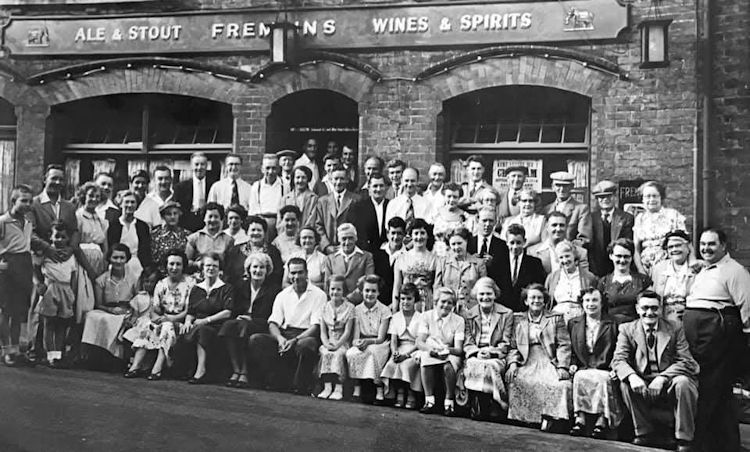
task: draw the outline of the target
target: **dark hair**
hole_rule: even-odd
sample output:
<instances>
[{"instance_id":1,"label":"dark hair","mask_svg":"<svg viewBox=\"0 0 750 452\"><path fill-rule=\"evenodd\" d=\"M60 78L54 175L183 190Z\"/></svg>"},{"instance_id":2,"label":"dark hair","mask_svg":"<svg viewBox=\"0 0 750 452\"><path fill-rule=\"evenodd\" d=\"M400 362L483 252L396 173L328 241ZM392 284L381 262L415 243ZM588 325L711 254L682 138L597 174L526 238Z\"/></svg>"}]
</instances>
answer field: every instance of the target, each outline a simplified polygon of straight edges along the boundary
<instances>
[{"instance_id":1,"label":"dark hair","mask_svg":"<svg viewBox=\"0 0 750 452\"><path fill-rule=\"evenodd\" d=\"M182 261L183 265L183 271L187 269L188 259L186 255L184 250L178 248L174 248L169 250L164 257L163 263L165 267L169 257L174 256L180 257Z\"/></svg>"},{"instance_id":2,"label":"dark hair","mask_svg":"<svg viewBox=\"0 0 750 452\"><path fill-rule=\"evenodd\" d=\"M335 173L333 172L341 171L345 172L347 171L345 167L341 164L339 163L332 169L331 174Z\"/></svg>"},{"instance_id":3,"label":"dark hair","mask_svg":"<svg viewBox=\"0 0 750 452\"><path fill-rule=\"evenodd\" d=\"M154 168L153 172L154 176L157 172L162 171L170 172L169 173L171 178L172 176L172 172L171 168L165 165L159 165Z\"/></svg>"},{"instance_id":4,"label":"dark hair","mask_svg":"<svg viewBox=\"0 0 750 452\"><path fill-rule=\"evenodd\" d=\"M415 229L422 229L426 230L428 236L427 245L427 250L432 250L433 245L434 241L433 229L431 225L427 223L424 219L420 218L416 218L411 224L407 232L410 236Z\"/></svg>"},{"instance_id":5,"label":"dark hair","mask_svg":"<svg viewBox=\"0 0 750 452\"><path fill-rule=\"evenodd\" d=\"M526 232L524 226L520 224L515 224L515 223L509 225L507 230L506 237L512 235L521 235L525 240L526 236Z\"/></svg>"},{"instance_id":6,"label":"dark hair","mask_svg":"<svg viewBox=\"0 0 750 452\"><path fill-rule=\"evenodd\" d=\"M582 304L584 295L592 294L596 292L600 294L602 310L606 310L607 304L606 299L607 299L605 291L604 293L596 287L590 287L582 290L577 298L578 304Z\"/></svg>"},{"instance_id":7,"label":"dark hair","mask_svg":"<svg viewBox=\"0 0 750 452\"><path fill-rule=\"evenodd\" d=\"M417 303L420 301L421 297L418 288L412 283L405 283L400 287L399 294L400 295L410 296L414 298L414 302Z\"/></svg>"},{"instance_id":8,"label":"dark hair","mask_svg":"<svg viewBox=\"0 0 750 452\"><path fill-rule=\"evenodd\" d=\"M670 238L677 237L682 239L689 243L691 242L691 238L685 231L679 230L673 230L666 234L662 242L662 249L667 250L668 244Z\"/></svg>"},{"instance_id":9,"label":"dark hair","mask_svg":"<svg viewBox=\"0 0 750 452\"><path fill-rule=\"evenodd\" d=\"M728 236L726 232L722 229L714 227L706 227L708 228L704 228L701 232L701 236L705 233L712 233L716 234L718 239L721 244L726 245L728 238Z\"/></svg>"},{"instance_id":10,"label":"dark hair","mask_svg":"<svg viewBox=\"0 0 750 452\"><path fill-rule=\"evenodd\" d=\"M126 256L126 262L130 260L132 256L132 254L128 246L121 243L116 243L109 248L106 255L106 261L109 262L114 252L118 251L120 252L124 252Z\"/></svg>"},{"instance_id":11,"label":"dark hair","mask_svg":"<svg viewBox=\"0 0 750 452\"><path fill-rule=\"evenodd\" d=\"M645 189L649 187L655 188L659 193L663 201L666 197L666 190L665 186L655 181L651 180L644 183L638 187L638 193L642 196Z\"/></svg>"},{"instance_id":12,"label":"dark hair","mask_svg":"<svg viewBox=\"0 0 750 452\"><path fill-rule=\"evenodd\" d=\"M11 204L14 204L20 196L22 194L28 194L33 195L33 191L31 187L25 184L19 184L14 186L12 190L11 189L10 200Z\"/></svg>"},{"instance_id":13,"label":"dark hair","mask_svg":"<svg viewBox=\"0 0 750 452\"><path fill-rule=\"evenodd\" d=\"M389 220L387 224L387 228L400 228L404 230L406 233L407 225L404 219L398 216L394 216Z\"/></svg>"},{"instance_id":14,"label":"dark hair","mask_svg":"<svg viewBox=\"0 0 750 452\"><path fill-rule=\"evenodd\" d=\"M635 253L635 248L634 243L631 239L627 238L619 238L611 242L607 247L607 253L612 254L615 247L618 246L622 247L626 249L631 253L631 258Z\"/></svg>"},{"instance_id":15,"label":"dark hair","mask_svg":"<svg viewBox=\"0 0 750 452\"><path fill-rule=\"evenodd\" d=\"M93 190L101 196L101 188L93 182L89 181L80 186L78 190L76 195L78 202L80 206L85 206L86 196L89 191Z\"/></svg>"},{"instance_id":16,"label":"dark hair","mask_svg":"<svg viewBox=\"0 0 750 452\"><path fill-rule=\"evenodd\" d=\"M463 196L463 191L460 185L457 184L453 182L449 182L444 184L442 191L443 194L447 191L453 191L458 193L460 198L461 197Z\"/></svg>"},{"instance_id":17,"label":"dark hair","mask_svg":"<svg viewBox=\"0 0 750 452\"><path fill-rule=\"evenodd\" d=\"M385 180L386 178L381 172L375 171L370 176L367 181L369 187L370 182L374 179L378 179L386 181Z\"/></svg>"},{"instance_id":18,"label":"dark hair","mask_svg":"<svg viewBox=\"0 0 750 452\"><path fill-rule=\"evenodd\" d=\"M486 168L486 164L483 157L482 157L478 155L471 155L467 158L465 166L467 167L473 162L477 162L481 164L482 166Z\"/></svg>"},{"instance_id":19,"label":"dark hair","mask_svg":"<svg viewBox=\"0 0 750 452\"><path fill-rule=\"evenodd\" d=\"M292 174L293 174L298 171L302 171L307 177L309 183L312 179L312 175L313 177L312 171L309 167L300 165L301 166L297 166L293 169Z\"/></svg>"},{"instance_id":20,"label":"dark hair","mask_svg":"<svg viewBox=\"0 0 750 452\"><path fill-rule=\"evenodd\" d=\"M331 283L335 282L339 282L342 283L343 287L343 295L345 298L347 294L347 290L346 279L343 275L339 274L334 274L330 276L326 282L326 291L327 293L330 289Z\"/></svg>"},{"instance_id":21,"label":"dark hair","mask_svg":"<svg viewBox=\"0 0 750 452\"><path fill-rule=\"evenodd\" d=\"M460 226L450 230L446 238L450 239L450 238L454 236L458 236L465 240L468 243L472 235L471 234L467 228L462 226Z\"/></svg>"},{"instance_id":22,"label":"dark hair","mask_svg":"<svg viewBox=\"0 0 750 452\"><path fill-rule=\"evenodd\" d=\"M301 246L300 239L301 232L306 230L312 232L315 240L316 244L319 244L321 239L320 234L316 231L314 227L310 226L307 226L303 227L298 231L297 236L295 240L295 244L299 246Z\"/></svg>"},{"instance_id":23,"label":"dark hair","mask_svg":"<svg viewBox=\"0 0 750 452\"><path fill-rule=\"evenodd\" d=\"M406 163L403 161L399 159L393 159L388 162L386 166L388 169L400 167L402 168L402 170L406 168Z\"/></svg>"},{"instance_id":24,"label":"dark hair","mask_svg":"<svg viewBox=\"0 0 750 452\"><path fill-rule=\"evenodd\" d=\"M568 217L565 213L554 210L547 214L546 220L547 224L551 218L556 217L557 217L565 219L566 225L568 221Z\"/></svg>"},{"instance_id":25,"label":"dark hair","mask_svg":"<svg viewBox=\"0 0 750 452\"><path fill-rule=\"evenodd\" d=\"M209 202L204 206L203 210L204 214L211 210L218 211L219 215L222 220L224 219L225 215L224 207L220 204L215 202Z\"/></svg>"},{"instance_id":26,"label":"dark hair","mask_svg":"<svg viewBox=\"0 0 750 452\"><path fill-rule=\"evenodd\" d=\"M645 298L649 298L658 300L660 305L662 304L662 298L659 294L652 290L646 289L648 290L641 291L638 295L637 300L640 301L640 299Z\"/></svg>"},{"instance_id":27,"label":"dark hair","mask_svg":"<svg viewBox=\"0 0 750 452\"><path fill-rule=\"evenodd\" d=\"M247 219L246 221L249 228L249 225L254 224L260 224L264 231L265 232L267 232L268 228L268 224L266 220L262 217L257 215L250 215Z\"/></svg>"},{"instance_id":28,"label":"dark hair","mask_svg":"<svg viewBox=\"0 0 750 452\"><path fill-rule=\"evenodd\" d=\"M303 266L307 272L307 264L306 260L300 257L293 257L288 260L286 264L288 271L291 267L291 265L303 265Z\"/></svg>"},{"instance_id":29,"label":"dark hair","mask_svg":"<svg viewBox=\"0 0 750 452\"><path fill-rule=\"evenodd\" d=\"M243 159L241 155L234 153L230 153L225 156L224 162L226 163L229 158L235 158L239 159L241 166L243 163Z\"/></svg>"},{"instance_id":30,"label":"dark hair","mask_svg":"<svg viewBox=\"0 0 750 452\"><path fill-rule=\"evenodd\" d=\"M299 208L295 205L285 205L280 209L279 214L279 218L283 218L286 213L290 213L290 212L294 214L298 221L301 219L302 214Z\"/></svg>"},{"instance_id":31,"label":"dark hair","mask_svg":"<svg viewBox=\"0 0 750 452\"><path fill-rule=\"evenodd\" d=\"M370 275L365 275L359 279L357 285L360 291L362 291L364 287L364 284L376 284L379 292L382 292L382 287L383 281L381 277L375 274L368 274Z\"/></svg>"},{"instance_id":32,"label":"dark hair","mask_svg":"<svg viewBox=\"0 0 750 452\"><path fill-rule=\"evenodd\" d=\"M205 259L209 258L219 263L219 267L221 270L222 266L222 259L220 254L212 251L204 254L200 259L201 266L202 266Z\"/></svg>"},{"instance_id":33,"label":"dark hair","mask_svg":"<svg viewBox=\"0 0 750 452\"><path fill-rule=\"evenodd\" d=\"M241 205L237 204L233 204L228 207L226 211L226 213L227 217L229 213L232 212L236 213L240 218L241 222L243 222L244 223L247 217L247 210Z\"/></svg>"},{"instance_id":34,"label":"dark hair","mask_svg":"<svg viewBox=\"0 0 750 452\"><path fill-rule=\"evenodd\" d=\"M333 153L328 153L324 156L323 161L324 162L330 160L337 160L341 161L341 157L339 154Z\"/></svg>"},{"instance_id":35,"label":"dark hair","mask_svg":"<svg viewBox=\"0 0 750 452\"><path fill-rule=\"evenodd\" d=\"M130 182L132 183L136 178L144 178L148 182L150 179L148 172L144 170L136 170L138 171L134 172L130 178Z\"/></svg>"},{"instance_id":36,"label":"dark hair","mask_svg":"<svg viewBox=\"0 0 750 452\"><path fill-rule=\"evenodd\" d=\"M52 223L50 233L50 239L52 235L54 232L63 233L67 236L70 237L70 231L65 223L59 220L56 220Z\"/></svg>"},{"instance_id":37,"label":"dark hair","mask_svg":"<svg viewBox=\"0 0 750 452\"><path fill-rule=\"evenodd\" d=\"M65 173L65 169L63 165L59 164L48 164L45 169L44 178L46 179L50 171L57 170L62 172Z\"/></svg>"}]
</instances>

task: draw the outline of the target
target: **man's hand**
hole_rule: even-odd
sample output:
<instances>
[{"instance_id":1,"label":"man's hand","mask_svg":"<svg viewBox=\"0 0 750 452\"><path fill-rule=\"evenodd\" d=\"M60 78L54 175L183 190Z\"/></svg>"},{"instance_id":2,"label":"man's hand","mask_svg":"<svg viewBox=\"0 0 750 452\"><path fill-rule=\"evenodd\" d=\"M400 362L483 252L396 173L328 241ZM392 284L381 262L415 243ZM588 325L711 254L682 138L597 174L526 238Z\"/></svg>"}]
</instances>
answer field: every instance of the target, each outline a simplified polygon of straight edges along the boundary
<instances>
[{"instance_id":1,"label":"man's hand","mask_svg":"<svg viewBox=\"0 0 750 452\"><path fill-rule=\"evenodd\" d=\"M506 380L509 382L514 380L516 376L518 370L518 366L516 363L512 363L508 368L507 372L506 373Z\"/></svg>"},{"instance_id":2,"label":"man's hand","mask_svg":"<svg viewBox=\"0 0 750 452\"><path fill-rule=\"evenodd\" d=\"M632 390L636 393L641 395L645 397L647 392L647 387L644 380L636 374L632 374L628 377L628 381Z\"/></svg>"},{"instance_id":3,"label":"man's hand","mask_svg":"<svg viewBox=\"0 0 750 452\"><path fill-rule=\"evenodd\" d=\"M189 332L192 328L192 321L188 321L180 325L180 334L185 334Z\"/></svg>"},{"instance_id":4,"label":"man's hand","mask_svg":"<svg viewBox=\"0 0 750 452\"><path fill-rule=\"evenodd\" d=\"M668 380L664 376L659 376L654 378L648 386L648 396L652 399L656 399L660 397Z\"/></svg>"},{"instance_id":5,"label":"man's hand","mask_svg":"<svg viewBox=\"0 0 750 452\"><path fill-rule=\"evenodd\" d=\"M490 359L491 357L491 353L487 348L479 350L477 357L481 359Z\"/></svg>"},{"instance_id":6,"label":"man's hand","mask_svg":"<svg viewBox=\"0 0 750 452\"><path fill-rule=\"evenodd\" d=\"M559 368L558 367L557 372L559 380L569 380L570 378L570 374L567 369Z\"/></svg>"},{"instance_id":7,"label":"man's hand","mask_svg":"<svg viewBox=\"0 0 750 452\"><path fill-rule=\"evenodd\" d=\"M297 340L293 339L291 340L284 340L284 342L283 343L279 343L279 352L280 354L284 354L292 349L292 348Z\"/></svg>"}]
</instances>

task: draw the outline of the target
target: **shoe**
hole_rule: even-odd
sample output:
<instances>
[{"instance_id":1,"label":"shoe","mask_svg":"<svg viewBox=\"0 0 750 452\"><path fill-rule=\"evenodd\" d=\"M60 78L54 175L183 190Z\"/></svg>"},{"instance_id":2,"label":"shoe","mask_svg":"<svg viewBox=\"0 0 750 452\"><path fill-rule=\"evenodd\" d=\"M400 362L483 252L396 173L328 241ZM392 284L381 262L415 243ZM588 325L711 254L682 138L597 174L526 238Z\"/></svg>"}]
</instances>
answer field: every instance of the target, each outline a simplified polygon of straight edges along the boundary
<instances>
[{"instance_id":1,"label":"shoe","mask_svg":"<svg viewBox=\"0 0 750 452\"><path fill-rule=\"evenodd\" d=\"M453 405L449 405L444 408L444 416L449 417L454 417L456 416L455 409Z\"/></svg>"},{"instance_id":2,"label":"shoe","mask_svg":"<svg viewBox=\"0 0 750 452\"><path fill-rule=\"evenodd\" d=\"M407 400L407 401L404 406L404 408L408 410L412 410L416 409L416 402L413 400Z\"/></svg>"},{"instance_id":3,"label":"shoe","mask_svg":"<svg viewBox=\"0 0 750 452\"><path fill-rule=\"evenodd\" d=\"M207 383L208 379L205 373L203 376L197 378L195 377L190 377L187 381L189 384L198 385Z\"/></svg>"},{"instance_id":4,"label":"shoe","mask_svg":"<svg viewBox=\"0 0 750 452\"><path fill-rule=\"evenodd\" d=\"M162 372L160 371L161 372L151 373L147 376L147 380L152 381L158 381L162 379Z\"/></svg>"},{"instance_id":5,"label":"shoe","mask_svg":"<svg viewBox=\"0 0 750 452\"><path fill-rule=\"evenodd\" d=\"M356 403L361 403L362 401L362 399L360 395L352 395L350 399L351 402Z\"/></svg>"},{"instance_id":6,"label":"shoe","mask_svg":"<svg viewBox=\"0 0 750 452\"><path fill-rule=\"evenodd\" d=\"M689 452L693 451L692 444L692 442L683 440L678 440L676 450L679 452Z\"/></svg>"},{"instance_id":7,"label":"shoe","mask_svg":"<svg viewBox=\"0 0 750 452\"><path fill-rule=\"evenodd\" d=\"M129 370L123 374L124 378L130 379L137 378L140 376L140 369L137 369L133 370Z\"/></svg>"},{"instance_id":8,"label":"shoe","mask_svg":"<svg viewBox=\"0 0 750 452\"><path fill-rule=\"evenodd\" d=\"M579 423L575 423L575 424L571 429L569 433L572 436L576 437L580 437L584 435L584 430L585 426L584 425Z\"/></svg>"},{"instance_id":9,"label":"shoe","mask_svg":"<svg viewBox=\"0 0 750 452\"><path fill-rule=\"evenodd\" d=\"M341 391L333 391L329 397L328 396L328 400L332 400L336 401L341 400L343 399L343 395Z\"/></svg>"},{"instance_id":10,"label":"shoe","mask_svg":"<svg viewBox=\"0 0 750 452\"><path fill-rule=\"evenodd\" d=\"M592 438L597 439L606 439L607 431L608 430L604 427L596 425L593 429L591 435Z\"/></svg>"},{"instance_id":11,"label":"shoe","mask_svg":"<svg viewBox=\"0 0 750 452\"><path fill-rule=\"evenodd\" d=\"M315 397L322 399L328 399L332 393L332 388L325 388Z\"/></svg>"},{"instance_id":12,"label":"shoe","mask_svg":"<svg viewBox=\"0 0 750 452\"><path fill-rule=\"evenodd\" d=\"M632 444L639 446L650 446L654 444L653 439L649 436L643 435L641 436L637 436L633 439Z\"/></svg>"},{"instance_id":13,"label":"shoe","mask_svg":"<svg viewBox=\"0 0 750 452\"><path fill-rule=\"evenodd\" d=\"M385 406L387 405L387 401L384 399L378 399L376 398L373 403L376 406Z\"/></svg>"},{"instance_id":14,"label":"shoe","mask_svg":"<svg viewBox=\"0 0 750 452\"><path fill-rule=\"evenodd\" d=\"M426 402L423 406L419 411L420 413L425 414L433 414L437 412L437 410L434 403Z\"/></svg>"},{"instance_id":15,"label":"shoe","mask_svg":"<svg viewBox=\"0 0 750 452\"><path fill-rule=\"evenodd\" d=\"M399 408L404 408L405 405L402 399L398 398L397 398L393 405L394 407Z\"/></svg>"},{"instance_id":16,"label":"shoe","mask_svg":"<svg viewBox=\"0 0 750 452\"><path fill-rule=\"evenodd\" d=\"M236 387L239 378L239 374L235 373L226 381L225 386L228 387ZM235 377L236 375L236 379Z\"/></svg>"},{"instance_id":17,"label":"shoe","mask_svg":"<svg viewBox=\"0 0 750 452\"><path fill-rule=\"evenodd\" d=\"M250 387L250 384L246 377L242 374L240 374L240 376L236 381L234 385L235 388L242 389L246 389ZM245 379L244 380L241 378L245 377Z\"/></svg>"}]
</instances>

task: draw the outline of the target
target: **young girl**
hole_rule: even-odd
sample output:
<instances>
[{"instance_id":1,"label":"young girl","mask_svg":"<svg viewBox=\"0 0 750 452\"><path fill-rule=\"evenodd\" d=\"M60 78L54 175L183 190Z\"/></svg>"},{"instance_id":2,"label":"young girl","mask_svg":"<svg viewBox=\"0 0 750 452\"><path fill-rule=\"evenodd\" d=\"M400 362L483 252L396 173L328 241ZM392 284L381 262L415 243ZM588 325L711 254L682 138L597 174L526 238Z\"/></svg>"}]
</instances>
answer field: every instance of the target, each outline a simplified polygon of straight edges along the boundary
<instances>
[{"instance_id":1,"label":"young girl","mask_svg":"<svg viewBox=\"0 0 750 452\"><path fill-rule=\"evenodd\" d=\"M416 392L422 392L419 363L416 358L418 349L415 342L417 333L417 328L421 315L414 307L419 300L418 290L413 283L406 283L401 288L399 296L400 302L400 310L392 317L389 328L391 356L380 377L385 380L386 392L390 393L397 388L397 395L394 407L401 408L416 409ZM405 394L408 389L408 398L404 401Z\"/></svg>"},{"instance_id":2,"label":"young girl","mask_svg":"<svg viewBox=\"0 0 750 452\"><path fill-rule=\"evenodd\" d=\"M157 269L147 269L143 271L141 282L141 289L131 301L130 305L132 309L132 327L127 329L123 334L123 338L131 342L135 352L131 366L124 376L128 379L142 375L141 367L148 351L155 347L150 347L158 337L155 333L157 326L154 322L159 316L155 311L153 298L156 285L158 281L159 273Z\"/></svg>"},{"instance_id":3,"label":"young girl","mask_svg":"<svg viewBox=\"0 0 750 452\"><path fill-rule=\"evenodd\" d=\"M461 187L454 183L446 183L443 189L443 194L445 201L444 205L435 209L434 226L435 243L432 251L440 257L446 257L449 251L447 243L447 234L452 230L460 227L464 227L466 220L466 213L458 207L459 200L462 196L462 192Z\"/></svg>"},{"instance_id":4,"label":"young girl","mask_svg":"<svg viewBox=\"0 0 750 452\"><path fill-rule=\"evenodd\" d=\"M321 341L320 352L320 368L319 375L324 384L324 389L317 397L340 401L343 397L343 383L347 376L346 357L346 352L350 345L354 323L354 305L344 299L345 291L345 278L340 275L332 275L329 280L329 295L330 299L324 306L322 310L319 324Z\"/></svg>"},{"instance_id":5,"label":"young girl","mask_svg":"<svg viewBox=\"0 0 750 452\"><path fill-rule=\"evenodd\" d=\"M77 262L70 252L69 258L61 262L56 262L48 257L44 259L40 268L39 279L45 281L39 288L39 293L42 298L40 305L40 313L43 317L44 329L44 344L47 351L47 360L50 367L60 367L65 344L66 331L74 314L76 297L72 287L77 287ZM70 236L65 224L61 222L56 222L52 225L51 244L55 250L70 251Z\"/></svg>"},{"instance_id":6,"label":"young girl","mask_svg":"<svg viewBox=\"0 0 750 452\"><path fill-rule=\"evenodd\" d=\"M376 404L384 404L384 391L380 376L390 354L390 347L386 339L392 311L378 300L381 279L376 275L368 275L364 279L360 288L363 298L363 302L354 308L355 321L353 346L346 353L350 377L355 380L352 397L355 401L361 398L361 380L372 380L376 387Z\"/></svg>"}]
</instances>

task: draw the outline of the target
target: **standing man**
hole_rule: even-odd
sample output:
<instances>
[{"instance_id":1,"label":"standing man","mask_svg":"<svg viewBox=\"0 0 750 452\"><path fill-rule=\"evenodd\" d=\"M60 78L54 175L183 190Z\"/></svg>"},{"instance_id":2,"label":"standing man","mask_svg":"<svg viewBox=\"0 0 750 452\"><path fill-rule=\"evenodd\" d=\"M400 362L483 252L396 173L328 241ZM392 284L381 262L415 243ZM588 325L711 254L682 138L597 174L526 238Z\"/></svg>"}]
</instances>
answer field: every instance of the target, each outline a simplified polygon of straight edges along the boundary
<instances>
[{"instance_id":1,"label":"standing man","mask_svg":"<svg viewBox=\"0 0 750 452\"><path fill-rule=\"evenodd\" d=\"M571 194L574 183L575 176L569 172L559 171L551 174L552 186L556 195L556 200L546 206L544 214L548 214L554 211L561 212L568 218L567 231L566 235L567 239L582 245L586 245L590 242L592 235L591 218L589 214L588 206L572 197Z\"/></svg>"},{"instance_id":2,"label":"standing man","mask_svg":"<svg viewBox=\"0 0 750 452\"><path fill-rule=\"evenodd\" d=\"M375 173L370 176L368 184L369 188L369 196L356 202L349 210L347 214L347 222L353 224L358 232L358 240L357 245L363 250L373 253L380 248L383 243L387 240L386 235L386 225L385 214L389 202L385 197L386 186L384 175Z\"/></svg>"},{"instance_id":3,"label":"standing man","mask_svg":"<svg viewBox=\"0 0 750 452\"><path fill-rule=\"evenodd\" d=\"M112 200L112 192L114 184L113 176L107 172L99 172L94 179L95 184L99 186L101 191L101 203L94 209L101 220L107 222L114 221L118 219L120 215L120 210L117 205L116 206Z\"/></svg>"},{"instance_id":4,"label":"standing man","mask_svg":"<svg viewBox=\"0 0 750 452\"><path fill-rule=\"evenodd\" d=\"M154 170L153 175L156 185L156 191L149 193L135 212L135 217L149 225L150 228L163 224L164 221L160 214L159 209L163 204L171 200L173 196L172 187L172 172L170 168L163 165L159 165Z\"/></svg>"},{"instance_id":5,"label":"standing man","mask_svg":"<svg viewBox=\"0 0 750 452\"><path fill-rule=\"evenodd\" d=\"M130 179L130 190L136 194L137 198L137 204L139 205L145 198L148 190L149 180L149 175L147 171L143 170L138 170L134 172Z\"/></svg>"},{"instance_id":6,"label":"standing man","mask_svg":"<svg viewBox=\"0 0 750 452\"><path fill-rule=\"evenodd\" d=\"M433 224L433 208L429 201L417 193L419 173L417 169L409 167L405 169L402 174L401 181L401 194L395 197L387 206L385 222L398 215L406 221L408 230L413 221L418 218L425 220L428 224Z\"/></svg>"},{"instance_id":7,"label":"standing man","mask_svg":"<svg viewBox=\"0 0 750 452\"><path fill-rule=\"evenodd\" d=\"M589 257L590 271L600 278L612 272L614 267L609 257L607 250L610 243L620 238L633 239L633 233L634 217L616 206L615 195L617 191L617 185L611 181L603 180L595 185L591 193L596 199L599 208L591 212L592 240L589 245Z\"/></svg>"},{"instance_id":8,"label":"standing man","mask_svg":"<svg viewBox=\"0 0 750 452\"><path fill-rule=\"evenodd\" d=\"M443 193L443 189L445 184L446 174L445 166L442 163L436 162L429 167L428 176L430 180L425 190L422 194L423 197L430 202L433 207L433 217L440 209L445 203L445 199Z\"/></svg>"},{"instance_id":9,"label":"standing man","mask_svg":"<svg viewBox=\"0 0 750 452\"><path fill-rule=\"evenodd\" d=\"M348 210L357 200L357 196L347 190L348 180L345 169L340 165L332 171L334 191L320 198L319 199L316 207L313 224L320 237L320 249L326 254L332 254L338 250L338 246L337 227L346 222Z\"/></svg>"},{"instance_id":10,"label":"standing man","mask_svg":"<svg viewBox=\"0 0 750 452\"><path fill-rule=\"evenodd\" d=\"M287 150L282 150L276 153L279 162L280 172L279 176L284 186L284 192L287 193L291 192L293 188L293 171L297 154L295 151L286 149Z\"/></svg>"},{"instance_id":11,"label":"standing man","mask_svg":"<svg viewBox=\"0 0 750 452\"><path fill-rule=\"evenodd\" d=\"M690 350L700 366L698 404L696 422L696 440L699 449L715 451L740 451L740 441L736 409L733 405L732 385L739 373L742 361L747 359L746 352L743 342L743 333L750 333L750 275L742 265L730 257L726 249L727 239L726 233L720 229L708 228L702 232L699 242L700 255L707 265L697 274L688 294L683 322Z\"/></svg>"},{"instance_id":12,"label":"standing man","mask_svg":"<svg viewBox=\"0 0 750 452\"><path fill-rule=\"evenodd\" d=\"M285 192L283 183L278 176L279 167L277 158L275 154L263 154L262 167L263 177L252 184L250 192L248 214L261 216L265 219L268 225L267 233L269 242L275 238L277 233L276 228L278 210Z\"/></svg>"},{"instance_id":13,"label":"standing man","mask_svg":"<svg viewBox=\"0 0 750 452\"><path fill-rule=\"evenodd\" d=\"M384 174L385 167L385 163L382 158L376 156L372 156L367 158L363 167L364 171L364 184L359 188L358 193L363 199L369 196L369 187L368 182L373 173L377 173Z\"/></svg>"},{"instance_id":14,"label":"standing man","mask_svg":"<svg viewBox=\"0 0 750 452\"><path fill-rule=\"evenodd\" d=\"M500 220L513 216L520 215L519 197L529 173L528 167L522 166L510 166L505 169L504 174L508 183L508 190L502 193L499 201L498 210Z\"/></svg>"},{"instance_id":15,"label":"standing man","mask_svg":"<svg viewBox=\"0 0 750 452\"><path fill-rule=\"evenodd\" d=\"M11 209L0 217L0 295L0 339L2 343L3 363L8 366L14 366L18 363L17 358L20 352L19 346L21 327L27 316L33 288L33 268L31 254L32 223L27 219L27 213L31 210L33 194L30 187L23 185L16 185L10 193Z\"/></svg>"},{"instance_id":16,"label":"standing man","mask_svg":"<svg viewBox=\"0 0 750 452\"><path fill-rule=\"evenodd\" d=\"M202 152L197 152L192 154L190 159L192 171L192 175L191 179L180 182L175 186L174 193L175 201L180 205L181 209L184 213L180 220L180 224L186 229L191 232L196 232L204 227L203 216L203 209L206 204L210 185L207 180L207 172L208 160L206 155Z\"/></svg>"},{"instance_id":17,"label":"standing man","mask_svg":"<svg viewBox=\"0 0 750 452\"><path fill-rule=\"evenodd\" d=\"M363 250L356 246L357 238L357 229L350 223L344 223L337 228L337 234L340 245L339 250L334 253L327 256L324 262L322 271L324 276L324 280L327 288L331 276L336 275L344 276L345 280L345 293L349 294L355 291L359 278L367 275L374 274L375 269L372 254Z\"/></svg>"},{"instance_id":18,"label":"standing man","mask_svg":"<svg viewBox=\"0 0 750 452\"><path fill-rule=\"evenodd\" d=\"M471 237L467 246L467 250L469 254L476 254L484 259L488 267L490 266L490 261L496 256L507 254L508 250L506 242L500 238L498 234L494 233L497 225L497 216L495 210L490 208L484 207L478 211L479 235Z\"/></svg>"},{"instance_id":19,"label":"standing man","mask_svg":"<svg viewBox=\"0 0 750 452\"><path fill-rule=\"evenodd\" d=\"M402 176L406 166L405 162L399 159L393 159L387 163L387 172L390 183L386 196L389 199L393 199L402 193L402 189L401 185L402 181Z\"/></svg>"},{"instance_id":20,"label":"standing man","mask_svg":"<svg viewBox=\"0 0 750 452\"><path fill-rule=\"evenodd\" d=\"M239 204L249 211L249 207L251 188L250 184L241 179L240 175L240 171L243 160L241 156L237 154L230 154L225 157L225 169L226 177L213 184L210 189L208 198L208 202L216 202L223 206L225 209L234 204Z\"/></svg>"},{"instance_id":21,"label":"standing man","mask_svg":"<svg viewBox=\"0 0 750 452\"><path fill-rule=\"evenodd\" d=\"M312 178L309 183L310 190L314 190L314 188L320 179L320 173L318 165L318 141L314 138L308 138L303 145L303 155L297 159L294 165L295 167L300 166L306 166L312 171Z\"/></svg>"},{"instance_id":22,"label":"standing man","mask_svg":"<svg viewBox=\"0 0 750 452\"><path fill-rule=\"evenodd\" d=\"M542 263L538 258L528 255L525 250L526 241L525 230L523 226L518 224L513 224L508 227L507 236L507 242L508 252L496 254L487 270L487 275L493 279L501 289L501 303L515 312L524 311L528 309L521 300L521 290L532 283L544 284L546 276Z\"/></svg>"},{"instance_id":23,"label":"standing man","mask_svg":"<svg viewBox=\"0 0 750 452\"><path fill-rule=\"evenodd\" d=\"M554 211L548 214L546 229L547 238L543 241L530 247L528 251L529 254L540 259L544 267L545 272L548 274L560 268L560 264L555 251L556 244L566 239L567 226L568 222L564 213L558 211ZM580 261L580 268L588 270L589 265L587 251L579 245L575 244Z\"/></svg>"},{"instance_id":24,"label":"standing man","mask_svg":"<svg viewBox=\"0 0 750 452\"><path fill-rule=\"evenodd\" d=\"M644 291L639 296L636 307L640 318L636 320L620 325L618 338L611 365L619 380L623 399L631 414L636 436L632 443L641 446L657 446L654 436L655 430L652 423L652 407L666 405L674 407L675 435L678 442L678 451L690 451L695 431L695 416L698 393L696 376L704 371L691 356L683 327L661 319L661 298L653 291ZM713 447L707 450L718 450ZM714 447L721 443L713 443Z\"/></svg>"},{"instance_id":25,"label":"standing man","mask_svg":"<svg viewBox=\"0 0 750 452\"><path fill-rule=\"evenodd\" d=\"M473 214L481 207L481 200L478 199L478 195L486 188L490 188L492 186L484 180L485 166L483 158L477 155L472 155L468 157L465 165L466 169L466 174L468 178L467 182L462 183L463 198L459 202L459 207L468 212Z\"/></svg>"},{"instance_id":26,"label":"standing man","mask_svg":"<svg viewBox=\"0 0 750 452\"><path fill-rule=\"evenodd\" d=\"M359 179L357 164L357 156L356 151L352 145L348 144L343 144L341 155L342 163L347 172L347 175L350 181L352 187L357 187Z\"/></svg>"}]
</instances>

